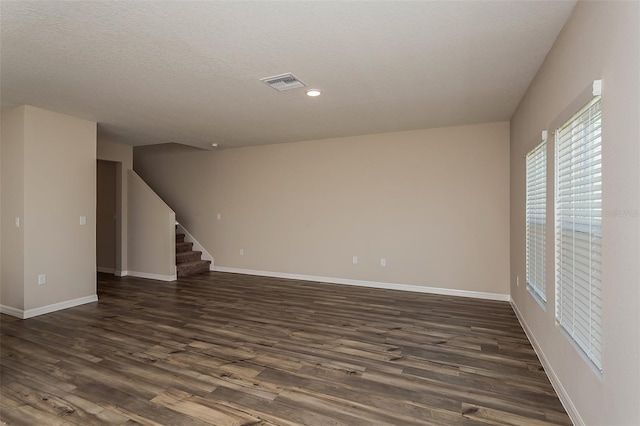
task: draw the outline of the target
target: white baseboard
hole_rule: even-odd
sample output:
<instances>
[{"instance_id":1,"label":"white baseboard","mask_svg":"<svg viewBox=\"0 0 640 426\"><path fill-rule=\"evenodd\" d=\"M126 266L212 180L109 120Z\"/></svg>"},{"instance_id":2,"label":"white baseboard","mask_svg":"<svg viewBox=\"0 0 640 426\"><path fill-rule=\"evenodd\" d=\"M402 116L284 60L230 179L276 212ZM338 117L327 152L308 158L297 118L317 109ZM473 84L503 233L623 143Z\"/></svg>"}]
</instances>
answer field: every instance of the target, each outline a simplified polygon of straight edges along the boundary
<instances>
[{"instance_id":1,"label":"white baseboard","mask_svg":"<svg viewBox=\"0 0 640 426\"><path fill-rule=\"evenodd\" d=\"M507 294L490 293L462 290L420 286L404 284L378 282L337 278L275 272L215 266L214 271L271 277L338 284L366 287L396 290L443 295L503 301L509 301L511 297Z\"/></svg>"},{"instance_id":2,"label":"white baseboard","mask_svg":"<svg viewBox=\"0 0 640 426\"><path fill-rule=\"evenodd\" d=\"M4 314L23 319L24 318L23 316L24 312L23 310L4 305L0 305L0 314Z\"/></svg>"},{"instance_id":3,"label":"white baseboard","mask_svg":"<svg viewBox=\"0 0 640 426\"><path fill-rule=\"evenodd\" d=\"M579 426L585 426L585 422L584 422L568 394L556 374L554 370L525 320L518 307L512 298L510 298L510 303L518 319L541 363L549 379L561 402L574 425Z\"/></svg>"},{"instance_id":4,"label":"white baseboard","mask_svg":"<svg viewBox=\"0 0 640 426\"><path fill-rule=\"evenodd\" d=\"M177 274L171 275L164 275L147 273L143 272L131 271L122 271L120 276L130 276L139 278L143 278L156 280L163 281L177 281Z\"/></svg>"},{"instance_id":5,"label":"white baseboard","mask_svg":"<svg viewBox=\"0 0 640 426\"><path fill-rule=\"evenodd\" d=\"M18 309L2 305L0 305L0 313L6 314L20 318L25 319L45 314L65 309L85 304L98 301L98 297L94 293L94 295L79 298L53 304L31 309L25 311Z\"/></svg>"},{"instance_id":6,"label":"white baseboard","mask_svg":"<svg viewBox=\"0 0 640 426\"><path fill-rule=\"evenodd\" d=\"M102 267L98 267L96 268L97 272L111 274L115 274L115 272L116 272L114 268Z\"/></svg>"}]
</instances>

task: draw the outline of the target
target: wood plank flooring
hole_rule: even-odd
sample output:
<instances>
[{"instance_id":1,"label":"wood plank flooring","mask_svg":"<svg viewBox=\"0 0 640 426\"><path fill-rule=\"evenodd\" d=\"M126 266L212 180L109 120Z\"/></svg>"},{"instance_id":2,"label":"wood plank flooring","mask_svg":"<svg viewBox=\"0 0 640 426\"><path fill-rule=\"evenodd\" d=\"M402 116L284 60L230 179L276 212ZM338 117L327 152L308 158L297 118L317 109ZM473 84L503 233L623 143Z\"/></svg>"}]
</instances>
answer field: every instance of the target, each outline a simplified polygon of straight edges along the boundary
<instances>
[{"instance_id":1,"label":"wood plank flooring","mask_svg":"<svg viewBox=\"0 0 640 426\"><path fill-rule=\"evenodd\" d=\"M25 320L2 315L0 350L1 384L0 421L13 425L383 425L571 425L569 420L508 303L212 272L171 283L99 274L99 302Z\"/></svg>"}]
</instances>

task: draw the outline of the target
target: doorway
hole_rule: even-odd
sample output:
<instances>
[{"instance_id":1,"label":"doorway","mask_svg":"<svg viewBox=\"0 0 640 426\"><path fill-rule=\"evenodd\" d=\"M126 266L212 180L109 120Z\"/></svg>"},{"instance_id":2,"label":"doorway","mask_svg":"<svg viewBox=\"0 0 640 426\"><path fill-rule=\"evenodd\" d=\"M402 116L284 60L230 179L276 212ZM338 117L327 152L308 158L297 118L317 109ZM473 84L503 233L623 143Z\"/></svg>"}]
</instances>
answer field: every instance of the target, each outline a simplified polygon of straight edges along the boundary
<instances>
[{"instance_id":1,"label":"doorway","mask_svg":"<svg viewBox=\"0 0 640 426\"><path fill-rule=\"evenodd\" d=\"M111 161L97 160L97 194L96 217L96 259L97 271L114 274L117 268L117 219L118 212L117 191L117 163Z\"/></svg>"}]
</instances>

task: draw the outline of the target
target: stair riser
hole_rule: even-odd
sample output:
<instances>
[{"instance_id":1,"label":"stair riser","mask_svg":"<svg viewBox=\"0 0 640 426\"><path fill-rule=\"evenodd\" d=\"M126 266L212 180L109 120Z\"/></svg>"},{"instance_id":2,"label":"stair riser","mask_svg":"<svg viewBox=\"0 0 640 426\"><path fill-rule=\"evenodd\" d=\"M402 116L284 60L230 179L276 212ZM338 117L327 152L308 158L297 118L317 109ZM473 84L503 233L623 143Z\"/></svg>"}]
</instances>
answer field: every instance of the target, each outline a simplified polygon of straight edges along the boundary
<instances>
[{"instance_id":1,"label":"stair riser","mask_svg":"<svg viewBox=\"0 0 640 426\"><path fill-rule=\"evenodd\" d=\"M199 251L191 251L193 252L188 252L178 253L176 256L176 264L180 264L185 263L201 260L201 255L203 254Z\"/></svg>"},{"instance_id":2,"label":"stair riser","mask_svg":"<svg viewBox=\"0 0 640 426\"><path fill-rule=\"evenodd\" d=\"M176 243L180 243L184 242L185 236L184 234L176 234Z\"/></svg>"},{"instance_id":3,"label":"stair riser","mask_svg":"<svg viewBox=\"0 0 640 426\"><path fill-rule=\"evenodd\" d=\"M193 251L192 250L193 243L176 243L176 253L181 253Z\"/></svg>"},{"instance_id":4,"label":"stair riser","mask_svg":"<svg viewBox=\"0 0 640 426\"><path fill-rule=\"evenodd\" d=\"M187 268L178 268L177 273L177 277L179 278L193 275L204 272L209 271L210 267L210 261L203 261L202 263L196 266L191 267Z\"/></svg>"}]
</instances>

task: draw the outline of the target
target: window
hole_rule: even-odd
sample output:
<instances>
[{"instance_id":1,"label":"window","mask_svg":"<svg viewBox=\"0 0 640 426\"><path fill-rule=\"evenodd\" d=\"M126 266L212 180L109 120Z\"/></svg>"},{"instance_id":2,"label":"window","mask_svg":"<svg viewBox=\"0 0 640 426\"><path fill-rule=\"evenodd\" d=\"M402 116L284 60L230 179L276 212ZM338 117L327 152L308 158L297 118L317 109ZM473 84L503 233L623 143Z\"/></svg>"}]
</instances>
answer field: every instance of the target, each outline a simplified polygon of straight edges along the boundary
<instances>
[{"instance_id":1,"label":"window","mask_svg":"<svg viewBox=\"0 0 640 426\"><path fill-rule=\"evenodd\" d=\"M600 96L596 96L556 130L556 198L555 202L556 216L556 319L560 325L583 351L598 369L602 369L601 352L601 324L602 288L601 284L602 254L602 183L601 160L601 123Z\"/></svg>"},{"instance_id":2,"label":"window","mask_svg":"<svg viewBox=\"0 0 640 426\"><path fill-rule=\"evenodd\" d=\"M546 136L543 131L543 142L526 155L526 276L527 288L537 297L546 303L545 276L545 240L546 218L546 164L547 158L546 151L547 147Z\"/></svg>"}]
</instances>

